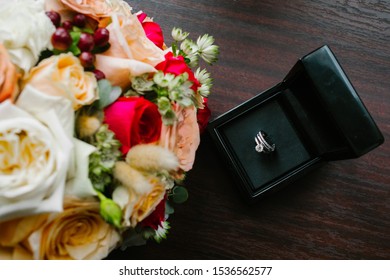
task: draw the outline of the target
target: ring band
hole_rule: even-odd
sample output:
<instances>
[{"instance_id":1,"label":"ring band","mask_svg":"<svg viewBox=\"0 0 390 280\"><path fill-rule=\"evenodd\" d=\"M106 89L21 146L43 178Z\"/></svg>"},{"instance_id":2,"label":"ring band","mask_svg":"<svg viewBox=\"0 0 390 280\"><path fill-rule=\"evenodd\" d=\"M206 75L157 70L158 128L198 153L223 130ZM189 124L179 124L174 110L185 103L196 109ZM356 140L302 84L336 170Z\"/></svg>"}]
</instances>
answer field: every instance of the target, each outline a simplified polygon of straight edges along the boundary
<instances>
[{"instance_id":1,"label":"ring band","mask_svg":"<svg viewBox=\"0 0 390 280\"><path fill-rule=\"evenodd\" d=\"M275 149L276 145L270 141L269 137L267 135L264 131L260 130L256 136L255 139L256 144L255 150L259 153L266 153L264 154L272 153Z\"/></svg>"}]
</instances>

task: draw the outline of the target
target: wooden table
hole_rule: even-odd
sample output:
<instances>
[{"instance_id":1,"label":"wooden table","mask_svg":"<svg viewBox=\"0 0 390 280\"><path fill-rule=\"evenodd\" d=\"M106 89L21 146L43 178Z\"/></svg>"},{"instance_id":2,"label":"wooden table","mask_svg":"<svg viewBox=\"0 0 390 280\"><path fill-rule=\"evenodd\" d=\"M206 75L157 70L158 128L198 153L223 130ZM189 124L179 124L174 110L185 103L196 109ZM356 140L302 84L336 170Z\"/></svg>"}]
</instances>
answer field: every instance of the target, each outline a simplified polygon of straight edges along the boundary
<instances>
[{"instance_id":1,"label":"wooden table","mask_svg":"<svg viewBox=\"0 0 390 280\"><path fill-rule=\"evenodd\" d=\"M380 147L358 159L329 163L275 194L250 206L243 201L209 136L204 134L194 168L188 175L186 185L190 193L189 201L176 207L176 213L169 218L172 227L168 239L160 244L149 242L147 246L129 248L125 252L117 251L109 256L113 259L328 259L390 259L390 142L386 142ZM190 32L194 38L203 33L213 34L221 51L218 65L208 68L215 79L212 95L209 102L214 118L281 81L298 58L325 44L331 47L386 139L390 137L390 2L381 0L365 1L352 0L348 1L302 0L291 1L275 0L165 0L139 1L129 1L135 11L144 10L162 26L167 42L172 26L178 26Z\"/></svg>"}]
</instances>

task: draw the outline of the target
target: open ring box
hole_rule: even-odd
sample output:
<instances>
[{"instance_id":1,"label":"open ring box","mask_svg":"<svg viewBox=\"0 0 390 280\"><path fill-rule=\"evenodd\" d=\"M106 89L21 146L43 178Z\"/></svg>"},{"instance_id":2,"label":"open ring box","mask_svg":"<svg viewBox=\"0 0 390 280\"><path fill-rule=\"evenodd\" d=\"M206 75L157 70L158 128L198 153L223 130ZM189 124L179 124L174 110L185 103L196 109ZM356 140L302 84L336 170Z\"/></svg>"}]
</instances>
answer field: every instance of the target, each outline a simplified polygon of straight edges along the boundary
<instances>
[{"instance_id":1,"label":"open ring box","mask_svg":"<svg viewBox=\"0 0 390 280\"><path fill-rule=\"evenodd\" d=\"M305 174L322 163L335 160L356 158L370 151L384 142L383 136L361 100L329 47L325 45L300 59L290 71L282 82L258 95L210 122L208 130L245 196L251 200L262 196L283 186ZM261 130L266 132L276 146L275 151L268 154L255 152L255 136Z\"/></svg>"}]
</instances>

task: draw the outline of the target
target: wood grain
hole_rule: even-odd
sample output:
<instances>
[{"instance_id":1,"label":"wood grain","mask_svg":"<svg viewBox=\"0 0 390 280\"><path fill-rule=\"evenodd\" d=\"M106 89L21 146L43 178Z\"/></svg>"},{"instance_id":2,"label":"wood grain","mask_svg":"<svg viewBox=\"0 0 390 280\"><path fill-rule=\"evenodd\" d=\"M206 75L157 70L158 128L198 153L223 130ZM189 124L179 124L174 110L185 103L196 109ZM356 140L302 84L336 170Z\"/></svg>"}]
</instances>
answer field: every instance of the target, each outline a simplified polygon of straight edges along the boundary
<instances>
[{"instance_id":1,"label":"wood grain","mask_svg":"<svg viewBox=\"0 0 390 280\"><path fill-rule=\"evenodd\" d=\"M188 175L186 185L190 193L190 198L185 204L177 206L175 214L169 218L172 226L168 239L160 244L149 242L147 246L129 248L125 251L116 251L110 255L110 259L390 259L390 143L386 142L380 147L358 159L329 163L275 194L249 206L241 198L229 174L209 137L204 134L194 168ZM387 140L390 134L390 2L377 0L363 1L353 0L349 1L301 0L294 1L270 0L197 0L170 0L154 1L129 1L135 11L143 10L162 25L168 43L171 28L178 25L195 37L204 33L212 34L221 48L220 60L217 65L208 68L215 80L210 105L214 118L281 81L298 58L324 44L331 47Z\"/></svg>"}]
</instances>

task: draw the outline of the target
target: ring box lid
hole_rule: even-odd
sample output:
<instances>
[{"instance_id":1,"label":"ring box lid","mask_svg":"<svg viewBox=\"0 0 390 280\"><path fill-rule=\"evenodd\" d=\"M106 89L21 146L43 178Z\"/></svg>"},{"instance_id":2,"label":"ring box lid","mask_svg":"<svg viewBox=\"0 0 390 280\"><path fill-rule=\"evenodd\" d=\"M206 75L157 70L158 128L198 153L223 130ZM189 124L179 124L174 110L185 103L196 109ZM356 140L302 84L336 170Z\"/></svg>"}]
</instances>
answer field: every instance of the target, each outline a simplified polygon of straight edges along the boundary
<instances>
[{"instance_id":1,"label":"ring box lid","mask_svg":"<svg viewBox=\"0 0 390 280\"><path fill-rule=\"evenodd\" d=\"M383 136L361 100L339 63L329 47L325 45L300 59L286 76L282 83L282 88L289 89L295 94L294 89L297 83L306 83L302 87L307 87L309 82L315 89L309 92L315 95L315 102L308 105L323 110L327 120L323 118L315 125L320 126L324 123L331 123L330 127L329 134L337 134L336 141L320 150L319 154L327 160L334 160L354 158L358 157L366 153L375 148L384 142ZM319 142L318 138L312 142ZM311 131L306 131L309 135Z\"/></svg>"}]
</instances>

